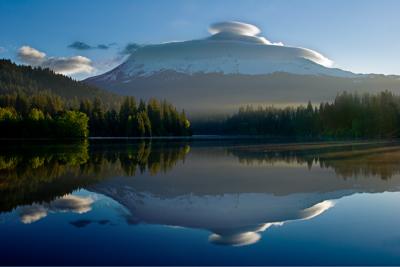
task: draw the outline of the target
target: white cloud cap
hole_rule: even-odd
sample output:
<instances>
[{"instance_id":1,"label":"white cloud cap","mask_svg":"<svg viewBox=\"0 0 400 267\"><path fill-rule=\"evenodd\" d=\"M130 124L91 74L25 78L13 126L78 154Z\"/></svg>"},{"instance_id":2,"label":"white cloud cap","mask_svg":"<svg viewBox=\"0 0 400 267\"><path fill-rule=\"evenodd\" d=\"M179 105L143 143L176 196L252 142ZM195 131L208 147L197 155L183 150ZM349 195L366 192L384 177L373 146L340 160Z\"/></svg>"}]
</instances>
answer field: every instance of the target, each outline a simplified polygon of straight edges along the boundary
<instances>
[{"instance_id":1,"label":"white cloud cap","mask_svg":"<svg viewBox=\"0 0 400 267\"><path fill-rule=\"evenodd\" d=\"M283 42L272 42L265 37L259 35L262 31L256 26L251 24L235 21L228 21L224 22L220 22L212 24L209 28L209 32L213 35L209 38L212 40L231 41L235 41L247 43L252 43L258 45L260 44L270 46L284 46ZM287 49L280 51L275 51L274 53L283 55L285 53L290 56L302 57L310 60L326 67L329 67L333 65L333 61L329 59L321 54L313 50L305 48L299 47L295 47L285 46Z\"/></svg>"},{"instance_id":2,"label":"white cloud cap","mask_svg":"<svg viewBox=\"0 0 400 267\"><path fill-rule=\"evenodd\" d=\"M226 22L220 22L212 24L209 28L209 32L212 34L215 34L223 32L249 36L255 36L259 34L261 32L259 28L254 25L249 24L241 22L233 21L228 21Z\"/></svg>"},{"instance_id":3,"label":"white cloud cap","mask_svg":"<svg viewBox=\"0 0 400 267\"><path fill-rule=\"evenodd\" d=\"M228 35L231 40L236 39L237 41L241 41L257 43L271 45L283 46L282 42L275 43L270 41L264 37L258 35L262 31L256 26L251 24L235 21L228 21L226 22L220 22L212 24L209 28L209 32L213 35L214 38L218 36L218 39L225 39Z\"/></svg>"}]
</instances>

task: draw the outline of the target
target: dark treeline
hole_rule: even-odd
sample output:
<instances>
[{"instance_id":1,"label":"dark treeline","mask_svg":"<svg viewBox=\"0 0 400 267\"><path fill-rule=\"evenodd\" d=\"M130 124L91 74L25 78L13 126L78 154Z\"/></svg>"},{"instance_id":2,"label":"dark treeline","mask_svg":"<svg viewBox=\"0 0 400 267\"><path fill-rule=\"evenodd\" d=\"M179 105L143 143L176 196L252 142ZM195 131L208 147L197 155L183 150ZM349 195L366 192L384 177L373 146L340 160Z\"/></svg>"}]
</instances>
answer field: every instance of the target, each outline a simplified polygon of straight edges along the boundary
<instances>
[{"instance_id":1,"label":"dark treeline","mask_svg":"<svg viewBox=\"0 0 400 267\"><path fill-rule=\"evenodd\" d=\"M159 101L155 99L150 99L147 103L141 100L137 103L134 97L125 97L119 109L106 109L98 97L92 102L89 100L82 101L78 111L85 113L89 118L89 132L94 136L185 136L191 134L190 128L190 124L184 112L178 112L174 106L166 101Z\"/></svg>"},{"instance_id":2,"label":"dark treeline","mask_svg":"<svg viewBox=\"0 0 400 267\"><path fill-rule=\"evenodd\" d=\"M36 203L48 202L80 188L89 186L114 177L131 176L146 173L153 175L160 173L166 173L173 169L179 162L183 162L191 147L186 143L180 143L171 145L165 142L149 141L142 141L133 143L109 144L104 146L98 145L89 145L88 140L68 144L58 143L51 144L47 143L1 143L2 151L0 158L0 211L9 211L20 205L25 205Z\"/></svg>"},{"instance_id":3,"label":"dark treeline","mask_svg":"<svg viewBox=\"0 0 400 267\"><path fill-rule=\"evenodd\" d=\"M112 108L104 104L100 98L96 98L92 101L87 98L79 102L66 100L49 92L43 91L36 94L26 95L22 93L0 95L0 137L13 138L53 138L99 136L118 137L169 136L176 136L191 135L190 124L184 112L178 112L176 108L168 102L151 99L147 102L141 101L137 103L134 97L125 97L119 106Z\"/></svg>"},{"instance_id":4,"label":"dark treeline","mask_svg":"<svg viewBox=\"0 0 400 267\"><path fill-rule=\"evenodd\" d=\"M323 168L333 169L335 174L345 179L362 176L377 176L384 180L390 179L394 176L400 174L400 167L398 163L400 158L400 146L398 142L372 142L368 141L362 142L356 142L331 142L315 143L271 144L263 146L257 146L233 147L227 149L228 154L237 157L241 164L250 165L273 165L282 162L290 164L299 164L306 165L310 169L316 166Z\"/></svg>"},{"instance_id":5,"label":"dark treeline","mask_svg":"<svg viewBox=\"0 0 400 267\"><path fill-rule=\"evenodd\" d=\"M255 108L248 106L244 108L240 108L239 112L222 122L222 128L224 133L232 134L261 135L288 137L325 138L396 138L400 137L400 97L389 92L385 91L375 95L367 94L360 95L356 94L350 94L345 92L337 96L332 103L325 102L316 107L310 103L306 106L281 108L269 107L261 107Z\"/></svg>"}]
</instances>

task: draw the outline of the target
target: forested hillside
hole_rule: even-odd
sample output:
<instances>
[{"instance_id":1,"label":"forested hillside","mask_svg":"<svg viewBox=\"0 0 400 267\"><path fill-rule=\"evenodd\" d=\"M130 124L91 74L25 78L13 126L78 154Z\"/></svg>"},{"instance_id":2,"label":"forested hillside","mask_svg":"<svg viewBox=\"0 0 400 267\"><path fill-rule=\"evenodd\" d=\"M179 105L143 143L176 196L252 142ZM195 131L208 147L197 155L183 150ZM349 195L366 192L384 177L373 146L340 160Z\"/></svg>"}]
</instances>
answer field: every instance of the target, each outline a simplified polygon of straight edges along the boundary
<instances>
[{"instance_id":1,"label":"forested hillside","mask_svg":"<svg viewBox=\"0 0 400 267\"><path fill-rule=\"evenodd\" d=\"M7 138L84 138L90 136L117 137L164 136L191 135L190 124L183 111L179 111L170 103L152 98L146 102L137 100L133 97L126 97L118 96L100 89L74 80L68 77L57 74L48 69L34 68L27 66L19 66L8 60L0 60L0 137Z\"/></svg>"},{"instance_id":2,"label":"forested hillside","mask_svg":"<svg viewBox=\"0 0 400 267\"><path fill-rule=\"evenodd\" d=\"M0 62L0 94L9 94L18 93L27 95L31 95L46 91L64 98L69 101L75 101L83 99L93 99L97 97L101 99L109 105L112 106L116 105L121 99L119 96L104 90L72 79L63 75L54 73L54 72L48 69L36 68L29 66L17 65L9 60L1 59Z\"/></svg>"}]
</instances>

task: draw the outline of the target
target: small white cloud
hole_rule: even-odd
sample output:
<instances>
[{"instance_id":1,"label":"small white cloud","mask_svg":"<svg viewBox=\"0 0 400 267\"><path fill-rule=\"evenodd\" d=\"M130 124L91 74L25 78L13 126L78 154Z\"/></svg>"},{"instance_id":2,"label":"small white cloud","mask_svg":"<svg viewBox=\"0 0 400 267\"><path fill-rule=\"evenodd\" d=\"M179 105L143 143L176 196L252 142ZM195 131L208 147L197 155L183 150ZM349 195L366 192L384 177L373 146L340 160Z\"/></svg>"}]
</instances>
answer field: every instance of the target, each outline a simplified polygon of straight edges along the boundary
<instances>
[{"instance_id":1,"label":"small white cloud","mask_svg":"<svg viewBox=\"0 0 400 267\"><path fill-rule=\"evenodd\" d=\"M47 57L45 53L38 50L29 46L22 46L18 52L18 56L20 60L24 63L34 66L38 66L51 69L56 72L62 74L69 75L79 73L90 73L94 71L91 60L88 58L82 56L64 57Z\"/></svg>"},{"instance_id":2,"label":"small white cloud","mask_svg":"<svg viewBox=\"0 0 400 267\"><path fill-rule=\"evenodd\" d=\"M34 204L30 206L25 206L21 208L20 213L20 218L21 222L25 224L29 224L37 221L45 217L50 213L65 212L71 212L80 214L88 212L91 210L91 206L95 200L91 197L82 197L69 194L62 197L58 198L47 204L40 205L38 204Z\"/></svg>"},{"instance_id":3,"label":"small white cloud","mask_svg":"<svg viewBox=\"0 0 400 267\"><path fill-rule=\"evenodd\" d=\"M80 214L85 213L91 210L91 204L95 201L90 197L81 197L73 195L67 195L65 196L57 199L51 202L49 206L51 211L60 212L72 212Z\"/></svg>"},{"instance_id":4,"label":"small white cloud","mask_svg":"<svg viewBox=\"0 0 400 267\"><path fill-rule=\"evenodd\" d=\"M20 218L21 222L25 224L29 224L37 221L47 216L47 211L43 206L39 205L33 205L31 206L27 206L22 208L20 212Z\"/></svg>"},{"instance_id":5,"label":"small white cloud","mask_svg":"<svg viewBox=\"0 0 400 267\"><path fill-rule=\"evenodd\" d=\"M0 46L0 53L3 53L7 51L5 48Z\"/></svg>"},{"instance_id":6,"label":"small white cloud","mask_svg":"<svg viewBox=\"0 0 400 267\"><path fill-rule=\"evenodd\" d=\"M38 50L28 46L23 46L19 49L18 53L18 57L23 61L26 63L34 65L37 65L41 63L45 59L46 55L45 53L41 52Z\"/></svg>"},{"instance_id":7,"label":"small white cloud","mask_svg":"<svg viewBox=\"0 0 400 267\"><path fill-rule=\"evenodd\" d=\"M41 65L42 67L49 68L53 70L58 73L61 73L67 75L78 73L91 73L94 69L92 66L91 60L88 58L81 56L75 56L73 57L51 57L46 59Z\"/></svg>"}]
</instances>

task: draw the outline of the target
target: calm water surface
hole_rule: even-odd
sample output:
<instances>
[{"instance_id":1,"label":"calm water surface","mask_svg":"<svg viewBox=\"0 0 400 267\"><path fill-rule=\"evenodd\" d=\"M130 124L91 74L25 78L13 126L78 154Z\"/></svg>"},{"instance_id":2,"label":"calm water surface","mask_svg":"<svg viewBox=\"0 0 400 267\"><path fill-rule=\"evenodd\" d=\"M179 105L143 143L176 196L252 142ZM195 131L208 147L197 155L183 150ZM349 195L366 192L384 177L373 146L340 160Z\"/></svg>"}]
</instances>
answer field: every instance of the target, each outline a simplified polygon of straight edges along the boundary
<instances>
[{"instance_id":1,"label":"calm water surface","mask_svg":"<svg viewBox=\"0 0 400 267\"><path fill-rule=\"evenodd\" d=\"M400 144L394 143L338 143L281 145L244 141L134 141L114 143L98 140L77 144L53 144L13 143L1 144L0 153L0 265L54 264L81 265L281 265L400 265Z\"/></svg>"}]
</instances>

